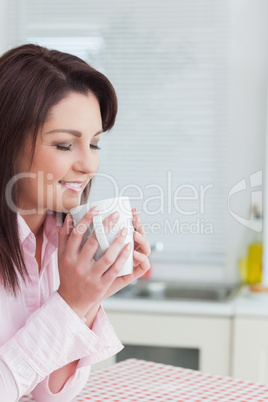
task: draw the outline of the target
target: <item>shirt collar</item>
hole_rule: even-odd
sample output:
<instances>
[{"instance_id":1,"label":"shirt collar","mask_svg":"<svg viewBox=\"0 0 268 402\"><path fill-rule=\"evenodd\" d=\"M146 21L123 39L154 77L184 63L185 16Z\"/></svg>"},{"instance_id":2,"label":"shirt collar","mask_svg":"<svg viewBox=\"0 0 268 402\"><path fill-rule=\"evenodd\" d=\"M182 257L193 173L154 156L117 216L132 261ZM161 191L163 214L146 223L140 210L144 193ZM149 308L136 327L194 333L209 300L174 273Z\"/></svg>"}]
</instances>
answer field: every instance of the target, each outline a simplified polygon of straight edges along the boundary
<instances>
[{"instance_id":1,"label":"shirt collar","mask_svg":"<svg viewBox=\"0 0 268 402\"><path fill-rule=\"evenodd\" d=\"M55 212L48 210L44 224L44 229L43 233L46 237L49 243L51 243L56 246L58 245L58 232L61 225L59 218L57 217ZM17 216L17 220L18 224L19 234L20 243L22 244L25 240L25 239L29 237L33 239L35 239L35 237L28 225L18 211Z\"/></svg>"},{"instance_id":2,"label":"shirt collar","mask_svg":"<svg viewBox=\"0 0 268 402\"><path fill-rule=\"evenodd\" d=\"M19 234L20 243L22 244L27 237L32 233L29 227L25 221L20 214L21 213L17 213L17 218Z\"/></svg>"}]
</instances>

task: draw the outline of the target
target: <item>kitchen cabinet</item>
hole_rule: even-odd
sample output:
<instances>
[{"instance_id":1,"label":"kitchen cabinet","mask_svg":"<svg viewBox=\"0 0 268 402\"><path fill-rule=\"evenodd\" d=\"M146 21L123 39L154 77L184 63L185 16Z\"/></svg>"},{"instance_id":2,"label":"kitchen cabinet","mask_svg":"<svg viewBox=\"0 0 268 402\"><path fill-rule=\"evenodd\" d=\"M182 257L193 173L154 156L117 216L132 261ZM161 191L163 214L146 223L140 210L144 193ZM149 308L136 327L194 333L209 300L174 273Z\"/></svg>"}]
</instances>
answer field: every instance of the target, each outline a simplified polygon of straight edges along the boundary
<instances>
[{"instance_id":1,"label":"kitchen cabinet","mask_svg":"<svg viewBox=\"0 0 268 402\"><path fill-rule=\"evenodd\" d=\"M113 311L106 309L106 313L118 336L124 345L135 345L186 348L194 348L199 350L199 365L198 369L205 372L225 376L230 375L230 363L231 321L229 317L217 317L213 316L209 317L197 315L180 315L176 314L160 313ZM103 364L108 365L116 361L112 358ZM94 369L101 367L103 365L94 366Z\"/></svg>"},{"instance_id":2,"label":"kitchen cabinet","mask_svg":"<svg viewBox=\"0 0 268 402\"><path fill-rule=\"evenodd\" d=\"M260 317L256 318L250 317L236 317L233 321L233 359L231 375L241 379L268 384L268 321L267 317Z\"/></svg>"},{"instance_id":3,"label":"kitchen cabinet","mask_svg":"<svg viewBox=\"0 0 268 402\"><path fill-rule=\"evenodd\" d=\"M268 384L268 296L261 295L258 297L250 293L248 287L243 287L235 299L228 303L188 303L184 302L170 303L145 302L141 300L125 301L120 300L109 301L105 307L106 313L123 344L130 345L152 346L199 349L199 362L198 369L204 372L239 378L245 380ZM104 362L100 362L100 367L110 365L116 361L114 357Z\"/></svg>"}]
</instances>

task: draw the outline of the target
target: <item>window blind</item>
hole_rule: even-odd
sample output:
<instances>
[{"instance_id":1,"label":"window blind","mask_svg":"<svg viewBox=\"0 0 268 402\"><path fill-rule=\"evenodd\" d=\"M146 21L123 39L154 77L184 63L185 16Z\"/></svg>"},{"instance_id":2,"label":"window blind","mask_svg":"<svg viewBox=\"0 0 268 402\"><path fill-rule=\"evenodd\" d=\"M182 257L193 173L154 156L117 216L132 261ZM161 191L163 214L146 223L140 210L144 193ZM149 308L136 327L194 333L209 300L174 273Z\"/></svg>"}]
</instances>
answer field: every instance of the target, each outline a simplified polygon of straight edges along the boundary
<instances>
[{"instance_id":1,"label":"window blind","mask_svg":"<svg viewBox=\"0 0 268 402\"><path fill-rule=\"evenodd\" d=\"M226 253L225 247L226 229L223 217L226 209L226 117L227 109L229 1L195 0L112 0L97 0L58 1L12 0L8 2L8 17L7 48L26 42L33 42L75 54L106 74L115 87L119 102L119 111L116 125L110 133L104 134L101 143L99 172L94 179L90 198L94 200L121 195L130 195L132 205L140 211L147 235L151 243L162 241L165 247L157 259L187 263L224 265Z\"/></svg>"}]
</instances>

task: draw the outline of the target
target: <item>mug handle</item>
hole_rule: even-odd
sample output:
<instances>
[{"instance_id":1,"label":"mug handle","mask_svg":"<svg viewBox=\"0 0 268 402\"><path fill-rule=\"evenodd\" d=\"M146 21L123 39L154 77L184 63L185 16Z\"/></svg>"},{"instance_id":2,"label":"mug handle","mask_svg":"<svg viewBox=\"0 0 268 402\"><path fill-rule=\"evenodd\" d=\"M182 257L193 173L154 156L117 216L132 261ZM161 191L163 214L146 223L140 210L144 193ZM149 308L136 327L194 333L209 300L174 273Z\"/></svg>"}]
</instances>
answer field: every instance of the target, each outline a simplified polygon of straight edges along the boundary
<instances>
[{"instance_id":1,"label":"mug handle","mask_svg":"<svg viewBox=\"0 0 268 402\"><path fill-rule=\"evenodd\" d=\"M104 254L109 247L109 245L102 221L102 220L101 216L98 215L93 217L93 224L96 236L100 247Z\"/></svg>"}]
</instances>

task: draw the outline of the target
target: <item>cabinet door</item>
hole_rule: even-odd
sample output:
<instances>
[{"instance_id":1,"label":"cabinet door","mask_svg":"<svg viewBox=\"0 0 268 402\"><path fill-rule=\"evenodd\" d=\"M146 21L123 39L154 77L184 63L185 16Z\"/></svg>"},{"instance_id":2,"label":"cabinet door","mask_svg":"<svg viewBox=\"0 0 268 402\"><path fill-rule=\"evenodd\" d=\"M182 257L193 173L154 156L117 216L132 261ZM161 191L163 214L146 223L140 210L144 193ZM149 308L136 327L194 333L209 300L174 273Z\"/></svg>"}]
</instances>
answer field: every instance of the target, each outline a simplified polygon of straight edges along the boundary
<instances>
[{"instance_id":1,"label":"cabinet door","mask_svg":"<svg viewBox=\"0 0 268 402\"><path fill-rule=\"evenodd\" d=\"M232 374L233 376L241 379L268 384L268 320L263 319L243 318L235 318L234 323L233 355Z\"/></svg>"},{"instance_id":2,"label":"cabinet door","mask_svg":"<svg viewBox=\"0 0 268 402\"><path fill-rule=\"evenodd\" d=\"M184 348L194 348L199 350L199 370L215 374L226 376L230 375L230 356L231 326L229 318L221 317L212 317L186 316L171 314L157 314L133 312L121 312L109 311L105 310L118 336L123 344L137 345L160 346Z\"/></svg>"}]
</instances>

